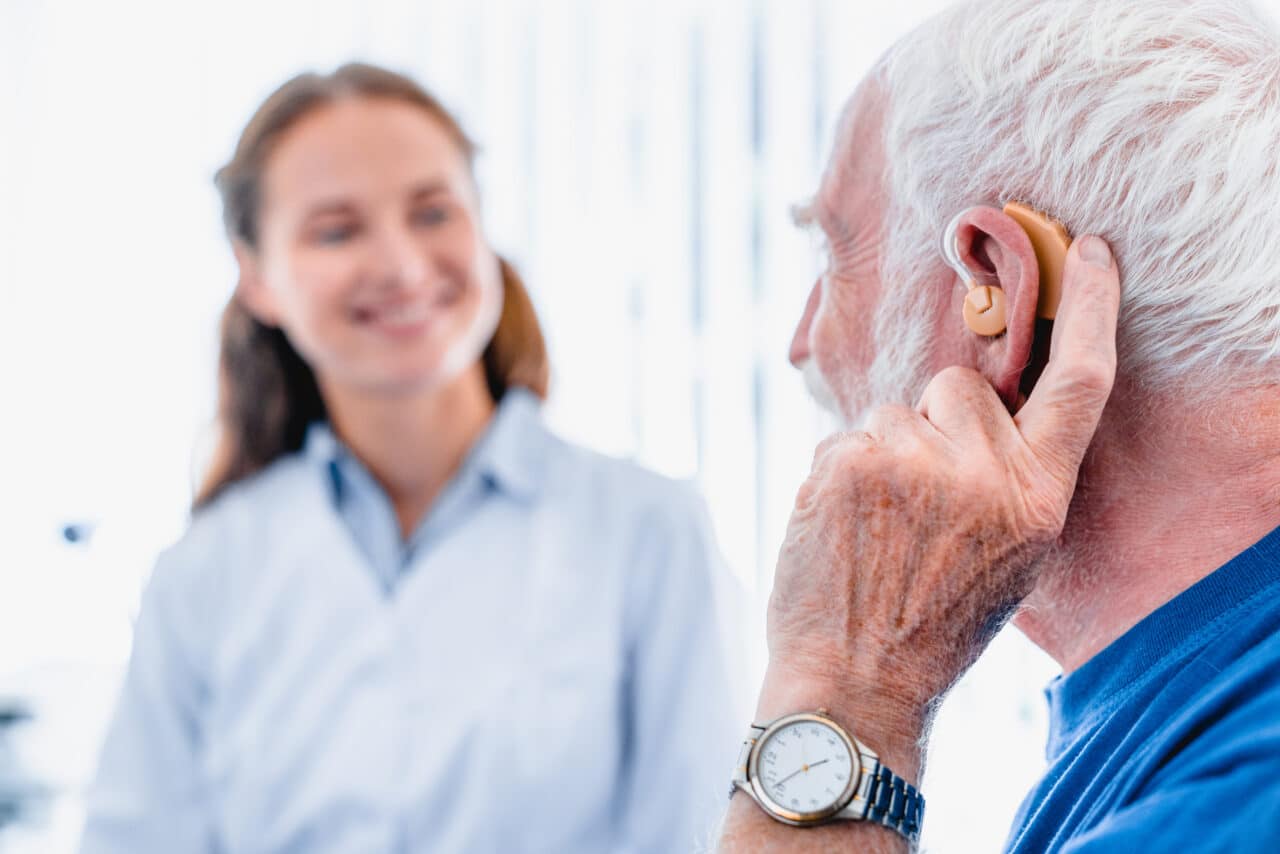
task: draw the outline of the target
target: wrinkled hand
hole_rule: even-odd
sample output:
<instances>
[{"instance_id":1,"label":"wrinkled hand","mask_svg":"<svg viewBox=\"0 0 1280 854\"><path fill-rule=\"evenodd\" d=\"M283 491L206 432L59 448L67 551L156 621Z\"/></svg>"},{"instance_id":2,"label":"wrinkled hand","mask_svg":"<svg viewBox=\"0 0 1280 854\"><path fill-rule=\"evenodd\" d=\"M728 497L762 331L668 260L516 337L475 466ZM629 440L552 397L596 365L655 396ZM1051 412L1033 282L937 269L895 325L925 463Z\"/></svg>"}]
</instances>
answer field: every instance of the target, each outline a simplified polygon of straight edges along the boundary
<instances>
[{"instance_id":1,"label":"wrinkled hand","mask_svg":"<svg viewBox=\"0 0 1280 854\"><path fill-rule=\"evenodd\" d=\"M1035 586L1039 561L1062 530L1084 454L1096 430L1115 377L1119 274L1103 241L1083 237L1068 255L1061 305L1053 332L1049 361L1030 398L1012 417L988 381L972 370L951 367L933 378L917 408L885 407L873 413L864 431L833 436L817 449L811 474L800 490L779 560L768 614L769 672L761 702L763 715L798 710L777 699L769 709L770 685L802 681L858 717L855 730L878 716L885 739L906 728L903 738L919 740L931 707L975 659L1014 608ZM1085 263L1080 251L1094 242L1104 250L1101 265Z\"/></svg>"}]
</instances>

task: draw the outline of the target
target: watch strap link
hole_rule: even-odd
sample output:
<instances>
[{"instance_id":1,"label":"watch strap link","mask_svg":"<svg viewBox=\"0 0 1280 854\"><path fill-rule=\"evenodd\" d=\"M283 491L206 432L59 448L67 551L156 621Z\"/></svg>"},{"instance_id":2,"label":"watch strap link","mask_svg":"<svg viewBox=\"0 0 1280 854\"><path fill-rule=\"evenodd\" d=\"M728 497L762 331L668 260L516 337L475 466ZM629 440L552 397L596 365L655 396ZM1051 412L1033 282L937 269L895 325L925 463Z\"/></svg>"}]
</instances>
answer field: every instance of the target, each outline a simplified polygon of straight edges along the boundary
<instances>
[{"instance_id":1,"label":"watch strap link","mask_svg":"<svg viewBox=\"0 0 1280 854\"><path fill-rule=\"evenodd\" d=\"M867 792L864 818L895 830L914 843L918 841L924 813L924 799L915 787L878 762Z\"/></svg>"},{"instance_id":2,"label":"watch strap link","mask_svg":"<svg viewBox=\"0 0 1280 854\"><path fill-rule=\"evenodd\" d=\"M745 788L747 784L747 767L751 751L758 739L768 727L753 723L749 728L747 736L743 742L728 793L731 799L738 788Z\"/></svg>"}]
</instances>

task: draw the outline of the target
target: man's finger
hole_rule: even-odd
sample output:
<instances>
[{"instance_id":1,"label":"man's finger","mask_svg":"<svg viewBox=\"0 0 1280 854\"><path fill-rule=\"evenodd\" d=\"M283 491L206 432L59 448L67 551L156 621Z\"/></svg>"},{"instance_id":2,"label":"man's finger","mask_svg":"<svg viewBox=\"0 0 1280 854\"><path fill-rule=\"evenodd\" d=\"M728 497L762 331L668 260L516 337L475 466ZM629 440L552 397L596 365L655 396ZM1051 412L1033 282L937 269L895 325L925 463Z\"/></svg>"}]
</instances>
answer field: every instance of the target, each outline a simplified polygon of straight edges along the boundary
<instances>
[{"instance_id":1,"label":"man's finger","mask_svg":"<svg viewBox=\"0 0 1280 854\"><path fill-rule=\"evenodd\" d=\"M822 440L816 448L811 464L811 473L817 472L834 453L841 451L852 445L863 447L876 444L878 440L870 434L863 430L850 431L833 433Z\"/></svg>"},{"instance_id":2,"label":"man's finger","mask_svg":"<svg viewBox=\"0 0 1280 854\"><path fill-rule=\"evenodd\" d=\"M1076 240L1069 252L1064 270L1062 299L1054 325L1048 363L1025 405L1019 410L1014 420L1026 441L1041 460L1055 460L1070 470L1059 473L1073 478L1095 432L1116 376L1116 328L1120 298L1119 270L1107 244L1095 235Z\"/></svg>"},{"instance_id":3,"label":"man's finger","mask_svg":"<svg viewBox=\"0 0 1280 854\"><path fill-rule=\"evenodd\" d=\"M916 408L938 431L949 438L963 442L978 436L995 436L1008 430L1008 414L995 391L987 380L975 370L953 366L945 369L931 380Z\"/></svg>"}]
</instances>

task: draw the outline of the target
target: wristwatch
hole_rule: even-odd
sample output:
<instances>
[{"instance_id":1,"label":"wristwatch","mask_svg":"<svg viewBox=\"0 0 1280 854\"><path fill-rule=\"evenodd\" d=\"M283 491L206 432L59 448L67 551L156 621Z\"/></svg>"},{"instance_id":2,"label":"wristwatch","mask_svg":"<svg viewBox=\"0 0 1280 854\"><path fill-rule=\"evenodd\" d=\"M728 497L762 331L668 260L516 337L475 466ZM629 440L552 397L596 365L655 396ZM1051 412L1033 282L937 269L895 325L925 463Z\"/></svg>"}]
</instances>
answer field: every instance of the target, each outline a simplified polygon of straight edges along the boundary
<instances>
[{"instance_id":1,"label":"wristwatch","mask_svg":"<svg viewBox=\"0 0 1280 854\"><path fill-rule=\"evenodd\" d=\"M873 821L897 831L913 843L917 842L924 814L924 800L917 789L880 763L878 755L850 735L823 708L814 713L789 714L766 724L752 724L743 744L730 791L730 798L739 789L748 794L774 820L798 827L814 826L836 820Z\"/></svg>"}]
</instances>

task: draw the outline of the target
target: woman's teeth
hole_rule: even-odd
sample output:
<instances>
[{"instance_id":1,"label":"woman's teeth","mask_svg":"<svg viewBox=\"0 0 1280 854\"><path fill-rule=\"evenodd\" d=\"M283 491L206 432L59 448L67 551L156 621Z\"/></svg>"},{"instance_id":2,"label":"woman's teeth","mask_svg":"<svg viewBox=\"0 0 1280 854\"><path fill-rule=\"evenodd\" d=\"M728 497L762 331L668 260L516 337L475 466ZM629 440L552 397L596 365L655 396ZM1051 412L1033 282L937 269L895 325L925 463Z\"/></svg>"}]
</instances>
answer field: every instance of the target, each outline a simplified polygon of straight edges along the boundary
<instances>
[{"instance_id":1,"label":"woman's teeth","mask_svg":"<svg viewBox=\"0 0 1280 854\"><path fill-rule=\"evenodd\" d=\"M380 322L405 325L418 323L426 319L428 315L428 306L420 301L396 306L377 309L371 312L373 319Z\"/></svg>"}]
</instances>

